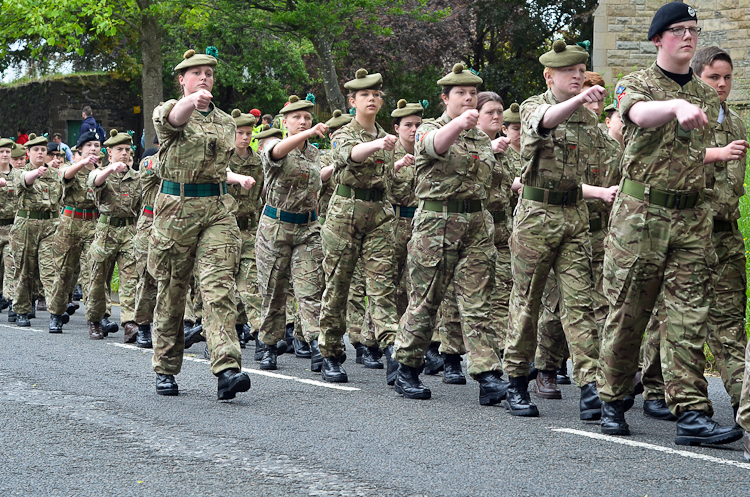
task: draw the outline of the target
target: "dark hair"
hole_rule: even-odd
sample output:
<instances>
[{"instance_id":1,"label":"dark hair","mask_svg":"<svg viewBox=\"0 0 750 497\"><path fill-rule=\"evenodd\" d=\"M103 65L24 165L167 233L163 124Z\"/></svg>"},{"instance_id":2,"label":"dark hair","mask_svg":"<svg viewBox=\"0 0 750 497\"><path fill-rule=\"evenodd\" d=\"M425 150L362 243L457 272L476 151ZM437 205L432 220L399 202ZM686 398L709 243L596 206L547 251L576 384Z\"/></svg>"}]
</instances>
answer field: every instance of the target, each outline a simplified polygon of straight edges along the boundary
<instances>
[{"instance_id":1,"label":"dark hair","mask_svg":"<svg viewBox=\"0 0 750 497\"><path fill-rule=\"evenodd\" d=\"M392 122L392 126L394 127L398 125L400 126L401 122L403 118L413 116L417 116L421 118L423 116L416 114L411 114L407 116L402 116L393 118Z\"/></svg>"},{"instance_id":2,"label":"dark hair","mask_svg":"<svg viewBox=\"0 0 750 497\"><path fill-rule=\"evenodd\" d=\"M87 105L82 108L82 112L88 117L92 116L93 114L92 108L91 107Z\"/></svg>"},{"instance_id":3,"label":"dark hair","mask_svg":"<svg viewBox=\"0 0 750 497\"><path fill-rule=\"evenodd\" d=\"M619 111L615 108L608 108L610 109L605 109L604 113L606 118L611 118L614 113L619 113Z\"/></svg>"},{"instance_id":4,"label":"dark hair","mask_svg":"<svg viewBox=\"0 0 750 497\"><path fill-rule=\"evenodd\" d=\"M59 133L54 133L52 136L53 139L58 137L62 139L62 135Z\"/></svg>"},{"instance_id":5,"label":"dark hair","mask_svg":"<svg viewBox=\"0 0 750 497\"><path fill-rule=\"evenodd\" d=\"M485 91L479 93L477 97L477 111L480 111L485 104L489 102L494 102L498 103L502 106L504 106L503 100L500 95L494 92L489 91Z\"/></svg>"},{"instance_id":6,"label":"dark hair","mask_svg":"<svg viewBox=\"0 0 750 497\"><path fill-rule=\"evenodd\" d=\"M706 66L709 66L717 60L725 61L729 63L731 69L733 70L733 63L731 57L727 52L716 46L708 46L710 47L705 47L697 51L694 56L691 63L691 67L696 75L700 77Z\"/></svg>"},{"instance_id":7,"label":"dark hair","mask_svg":"<svg viewBox=\"0 0 750 497\"><path fill-rule=\"evenodd\" d=\"M272 123L274 118L273 116L269 114L266 114L261 117L261 122L264 122L262 121L267 120L268 124L270 124Z\"/></svg>"}]
</instances>

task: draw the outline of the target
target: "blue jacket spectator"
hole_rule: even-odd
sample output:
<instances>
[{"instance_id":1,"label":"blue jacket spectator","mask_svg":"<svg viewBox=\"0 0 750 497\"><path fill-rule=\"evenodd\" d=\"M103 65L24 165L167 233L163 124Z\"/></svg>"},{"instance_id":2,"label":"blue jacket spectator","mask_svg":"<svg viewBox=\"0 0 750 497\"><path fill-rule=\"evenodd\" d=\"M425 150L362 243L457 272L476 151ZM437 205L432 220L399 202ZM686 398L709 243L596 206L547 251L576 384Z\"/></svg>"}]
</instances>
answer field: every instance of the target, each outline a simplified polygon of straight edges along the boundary
<instances>
[{"instance_id":1,"label":"blue jacket spectator","mask_svg":"<svg viewBox=\"0 0 750 497\"><path fill-rule=\"evenodd\" d=\"M106 134L101 126L97 124L90 106L83 106L82 113L83 121L79 132L79 136L81 136L86 132L90 131L96 133L102 143L106 140Z\"/></svg>"}]
</instances>

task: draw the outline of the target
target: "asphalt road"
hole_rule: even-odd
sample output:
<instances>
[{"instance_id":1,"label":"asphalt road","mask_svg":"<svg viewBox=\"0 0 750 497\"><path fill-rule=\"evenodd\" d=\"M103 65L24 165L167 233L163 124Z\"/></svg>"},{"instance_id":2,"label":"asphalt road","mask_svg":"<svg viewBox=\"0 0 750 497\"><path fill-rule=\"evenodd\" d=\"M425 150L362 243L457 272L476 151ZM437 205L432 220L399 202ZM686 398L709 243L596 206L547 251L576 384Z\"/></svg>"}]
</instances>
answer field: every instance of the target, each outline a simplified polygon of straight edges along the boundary
<instances>
[{"instance_id":1,"label":"asphalt road","mask_svg":"<svg viewBox=\"0 0 750 497\"><path fill-rule=\"evenodd\" d=\"M150 351L122 345L122 330L102 341L90 341L81 308L60 336L47 334L48 314L42 311L29 329L7 324L6 311L0 315L0 496L158 496L417 495L478 496L482 495L539 496L750 495L750 464L744 462L741 442L717 448L675 446L675 424L643 417L641 397L627 416L633 437L603 437L596 424L578 421L578 388L563 385L563 400L536 400L542 417L534 419L513 418L501 407L481 407L478 403L478 385L470 379L467 386L444 385L439 376L424 378L434 395L429 401L405 400L385 385L385 371L366 370L351 359L345 364L351 383L332 389L309 371L309 362L288 354L280 357L277 373L259 372L250 347L244 351L244 367L251 373L252 389L230 402L216 402L216 381L202 357L202 343L189 349L178 381L180 396L168 398L155 395ZM730 401L717 377L708 380L718 422L732 423Z\"/></svg>"}]
</instances>

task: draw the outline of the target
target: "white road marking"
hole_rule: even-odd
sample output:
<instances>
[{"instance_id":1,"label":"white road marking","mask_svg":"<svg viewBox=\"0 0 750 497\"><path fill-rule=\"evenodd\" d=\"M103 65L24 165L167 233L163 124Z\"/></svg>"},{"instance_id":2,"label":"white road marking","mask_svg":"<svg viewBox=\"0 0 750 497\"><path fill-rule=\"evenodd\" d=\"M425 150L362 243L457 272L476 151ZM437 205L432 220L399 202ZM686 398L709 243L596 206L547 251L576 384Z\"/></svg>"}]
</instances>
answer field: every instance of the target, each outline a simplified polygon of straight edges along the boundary
<instances>
[{"instance_id":1,"label":"white road marking","mask_svg":"<svg viewBox=\"0 0 750 497\"><path fill-rule=\"evenodd\" d=\"M38 329L31 327L21 327L11 324L0 324L0 327L5 328L7 328L19 331L25 331L44 332L49 330L47 330Z\"/></svg>"},{"instance_id":2,"label":"white road marking","mask_svg":"<svg viewBox=\"0 0 750 497\"><path fill-rule=\"evenodd\" d=\"M624 445L662 452L719 464L728 465L750 470L750 463L746 463L714 457L702 454L682 450L678 450L648 443L634 441L629 439L584 431L572 429L560 428L553 428L552 431L557 432L573 434Z\"/></svg>"},{"instance_id":3,"label":"white road marking","mask_svg":"<svg viewBox=\"0 0 750 497\"><path fill-rule=\"evenodd\" d=\"M314 380L285 375L251 368L242 368L243 372L279 379L290 380L298 382L331 389L346 391L359 391L361 388L351 387ZM110 345L133 350L153 353L152 349L139 348L133 345L118 343L110 343ZM200 358L185 356L183 360L206 364L210 361Z\"/></svg>"}]
</instances>

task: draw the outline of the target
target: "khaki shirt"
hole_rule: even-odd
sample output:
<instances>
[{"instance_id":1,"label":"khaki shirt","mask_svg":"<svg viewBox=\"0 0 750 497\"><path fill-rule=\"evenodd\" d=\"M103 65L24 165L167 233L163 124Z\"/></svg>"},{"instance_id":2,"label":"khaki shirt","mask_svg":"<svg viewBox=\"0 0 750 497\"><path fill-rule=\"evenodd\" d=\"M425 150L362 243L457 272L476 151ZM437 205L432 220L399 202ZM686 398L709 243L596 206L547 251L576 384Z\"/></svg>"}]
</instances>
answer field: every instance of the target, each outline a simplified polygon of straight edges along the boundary
<instances>
[{"instance_id":1,"label":"khaki shirt","mask_svg":"<svg viewBox=\"0 0 750 497\"><path fill-rule=\"evenodd\" d=\"M156 155L152 155L143 160L138 171L141 183L141 204L142 208L148 208L153 211L156 196L162 179L156 174L157 164Z\"/></svg>"},{"instance_id":2,"label":"khaki shirt","mask_svg":"<svg viewBox=\"0 0 750 497\"><path fill-rule=\"evenodd\" d=\"M161 146L158 153L157 166L157 174L164 180L180 183L220 183L226 181L226 169L235 147L236 126L232 117L210 103L211 112L205 117L199 111L194 110L188 121L183 126L173 127L168 120L168 115L177 103L177 100L170 100L155 108L153 115L153 121Z\"/></svg>"},{"instance_id":3,"label":"khaki shirt","mask_svg":"<svg viewBox=\"0 0 750 497\"><path fill-rule=\"evenodd\" d=\"M493 167L495 161L490 141L487 135L478 129L464 130L444 154L440 155L435 151L434 141L436 132L452 120L446 112L441 117L435 120L423 123L417 130L415 149L415 169L416 197L421 200L482 200L487 198L487 191L490 186Z\"/></svg>"},{"instance_id":4,"label":"khaki shirt","mask_svg":"<svg viewBox=\"0 0 750 497\"><path fill-rule=\"evenodd\" d=\"M0 173L0 177L5 178L7 183L5 187L0 188L0 219L12 219L16 216L18 200L16 196L17 187L14 185L13 179L15 175L14 169L11 165L9 172L5 174Z\"/></svg>"},{"instance_id":5,"label":"khaki shirt","mask_svg":"<svg viewBox=\"0 0 750 497\"><path fill-rule=\"evenodd\" d=\"M229 168L234 173L252 177L256 180L256 184L249 190L245 190L241 185L237 184L228 185L228 192L237 201L238 209L235 215L239 219L246 218L257 221L262 204L261 194L262 194L264 182L264 175L260 156L250 148L248 148L249 155L243 158L235 153L230 159Z\"/></svg>"},{"instance_id":6,"label":"khaki shirt","mask_svg":"<svg viewBox=\"0 0 750 497\"><path fill-rule=\"evenodd\" d=\"M305 213L315 210L317 206L317 195L321 188L319 149L307 141L303 150L295 148L279 161L272 160L270 155L273 147L282 140L274 139L266 142L262 154L262 159L266 197L266 205L292 213Z\"/></svg>"},{"instance_id":7,"label":"khaki shirt","mask_svg":"<svg viewBox=\"0 0 750 497\"><path fill-rule=\"evenodd\" d=\"M36 169L30 163L26 163L25 169L14 174L14 186L16 189L18 197L17 210L59 212L59 203L62 191L62 186L57 177L59 169L53 168L49 168L44 176L35 180L31 185L27 185L24 178L27 173Z\"/></svg>"},{"instance_id":8,"label":"khaki shirt","mask_svg":"<svg viewBox=\"0 0 750 497\"><path fill-rule=\"evenodd\" d=\"M377 135L373 136L366 131L355 118L348 124L340 128L332 137L332 147L335 161L334 180L337 184L348 186L352 188L381 190L386 192L390 190L393 178L394 155L392 151L379 150L360 163L354 162L351 158L352 149L357 145L382 138L387 134L380 125L376 123Z\"/></svg>"},{"instance_id":9,"label":"khaki shirt","mask_svg":"<svg viewBox=\"0 0 750 497\"><path fill-rule=\"evenodd\" d=\"M510 204L510 199L512 194L511 189L514 176L506 154L498 153L494 155L495 159L493 167L491 186L488 193L487 210L492 211L502 211L507 209Z\"/></svg>"},{"instance_id":10,"label":"khaki shirt","mask_svg":"<svg viewBox=\"0 0 750 497\"><path fill-rule=\"evenodd\" d=\"M713 189L713 195L711 202L714 218L724 220L736 220L740 218L739 199L745 192L744 186L746 166L745 159L726 162L718 162L713 165L713 175L707 178L707 187ZM745 125L741 117L727 106L726 102L721 104L725 116L722 123L715 122L712 140L709 147L723 147L736 140L747 140L747 133Z\"/></svg>"},{"instance_id":11,"label":"khaki shirt","mask_svg":"<svg viewBox=\"0 0 750 497\"><path fill-rule=\"evenodd\" d=\"M408 167L402 167L397 174L394 174L393 183L388 199L393 206L413 207L417 207L417 201L415 193L415 168L413 164ZM394 150L394 161L400 160L408 153L399 140Z\"/></svg>"},{"instance_id":12,"label":"khaki shirt","mask_svg":"<svg viewBox=\"0 0 750 497\"><path fill-rule=\"evenodd\" d=\"M599 152L600 162L590 164L589 177L588 185L603 187L608 187L619 184L621 178L619 166L622 153L622 148L619 142L608 135L608 133L599 128L600 139L599 142ZM586 201L590 214L597 213L610 212L612 205L605 202L599 199L587 199Z\"/></svg>"},{"instance_id":13,"label":"khaki shirt","mask_svg":"<svg viewBox=\"0 0 750 497\"><path fill-rule=\"evenodd\" d=\"M96 203L93 196L93 191L90 191L87 184L88 176L91 171L84 166L73 178L69 180L65 178L65 171L72 165L68 164L60 168L58 175L59 180L62 186L62 205L80 209L92 210L96 208Z\"/></svg>"},{"instance_id":14,"label":"khaki shirt","mask_svg":"<svg viewBox=\"0 0 750 497\"><path fill-rule=\"evenodd\" d=\"M92 190L100 214L121 218L136 218L140 215L141 197L141 183L139 173L130 167L125 173L111 173L100 187L95 186L95 180L102 170L97 168L88 175L88 187Z\"/></svg>"},{"instance_id":15,"label":"khaki shirt","mask_svg":"<svg viewBox=\"0 0 750 497\"><path fill-rule=\"evenodd\" d=\"M715 90L694 75L691 81L682 87L663 73L655 62L650 68L634 72L621 79L616 89L623 126L625 146L620 168L624 178L647 184L654 188L661 190L702 191L706 185L706 169L704 165L706 147L710 147L713 141L713 126L709 125L697 130L683 131L676 119L656 128L640 128L629 119L629 111L636 102L664 101L675 99L683 99L702 108L707 115L709 123L714 123L718 120L719 100Z\"/></svg>"},{"instance_id":16,"label":"khaki shirt","mask_svg":"<svg viewBox=\"0 0 750 497\"><path fill-rule=\"evenodd\" d=\"M541 124L547 110L560 102L549 89L543 94L532 97L523 102L520 109L522 125L521 134L521 154L523 166L521 182L525 185L541 188L566 191L575 189L583 183L589 183L589 172L592 166L599 164L598 149L599 135L598 122L594 113L582 105L578 107L568 119L551 129L544 129Z\"/></svg>"},{"instance_id":17,"label":"khaki shirt","mask_svg":"<svg viewBox=\"0 0 750 497\"><path fill-rule=\"evenodd\" d=\"M318 204L317 205L319 218L325 218L330 200L333 194L334 181L332 175L327 181L323 182L319 194ZM326 167L330 166L332 164L334 156L332 150L328 150L327 153L321 153L320 158L321 166L321 170Z\"/></svg>"}]
</instances>

